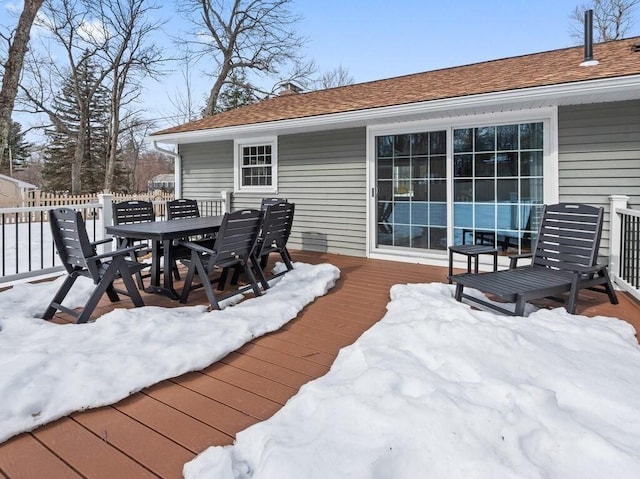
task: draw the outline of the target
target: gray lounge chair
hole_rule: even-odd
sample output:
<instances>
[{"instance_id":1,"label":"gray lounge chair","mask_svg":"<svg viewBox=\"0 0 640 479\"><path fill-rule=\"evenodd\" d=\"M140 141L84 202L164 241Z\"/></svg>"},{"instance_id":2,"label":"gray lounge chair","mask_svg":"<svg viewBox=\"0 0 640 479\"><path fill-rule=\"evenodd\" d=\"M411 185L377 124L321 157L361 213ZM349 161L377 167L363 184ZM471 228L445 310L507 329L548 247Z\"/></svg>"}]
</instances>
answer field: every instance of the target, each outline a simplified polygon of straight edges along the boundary
<instances>
[{"instance_id":1,"label":"gray lounge chair","mask_svg":"<svg viewBox=\"0 0 640 479\"><path fill-rule=\"evenodd\" d=\"M587 205L563 203L544 207L538 235L531 253L511 257L510 269L493 272L453 275L451 279L456 285L455 297L460 302L463 298L508 315L523 316L525 303L530 300L549 297L557 299L557 295L569 292L566 308L569 313L574 314L579 290L586 288L606 293L612 305L619 303L610 280L606 264L597 264L598 253L602 229L603 209ZM506 301L516 303L514 312L495 304L464 294L464 287L474 288ZM517 260L526 257L532 257L531 265L517 267Z\"/></svg>"}]
</instances>

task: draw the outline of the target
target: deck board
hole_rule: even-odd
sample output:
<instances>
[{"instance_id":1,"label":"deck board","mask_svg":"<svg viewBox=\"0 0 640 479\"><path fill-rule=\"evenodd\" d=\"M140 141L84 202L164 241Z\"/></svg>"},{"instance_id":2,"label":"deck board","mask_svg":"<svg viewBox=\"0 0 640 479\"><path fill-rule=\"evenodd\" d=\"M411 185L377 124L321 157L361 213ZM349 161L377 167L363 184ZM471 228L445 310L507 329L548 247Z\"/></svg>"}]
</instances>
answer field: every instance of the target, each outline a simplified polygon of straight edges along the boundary
<instances>
[{"instance_id":1,"label":"deck board","mask_svg":"<svg viewBox=\"0 0 640 479\"><path fill-rule=\"evenodd\" d=\"M352 343L385 314L391 285L398 283L446 282L447 270L442 268L317 253L293 252L294 260L312 263L330 262L341 269L341 278L330 292L305 308L296 319L275 332L254 340L207 368L159 383L111 406L74 414L70 417L20 435L0 445L0 479L35 478L65 479L70 478L181 478L182 464L210 446L231 444L237 432L272 415L306 383L328 371L340 348ZM579 296L578 313L588 315L611 315L624 318L640 330L640 305L626 294L620 294L621 304L617 306L608 304L606 296L588 292ZM150 305L173 307L181 305L158 295L144 295L145 302ZM202 291L198 289L190 298L189 304L204 304L206 300ZM99 307L100 314L111 310L115 305L103 300ZM120 306L131 307L125 299Z\"/></svg>"}]
</instances>

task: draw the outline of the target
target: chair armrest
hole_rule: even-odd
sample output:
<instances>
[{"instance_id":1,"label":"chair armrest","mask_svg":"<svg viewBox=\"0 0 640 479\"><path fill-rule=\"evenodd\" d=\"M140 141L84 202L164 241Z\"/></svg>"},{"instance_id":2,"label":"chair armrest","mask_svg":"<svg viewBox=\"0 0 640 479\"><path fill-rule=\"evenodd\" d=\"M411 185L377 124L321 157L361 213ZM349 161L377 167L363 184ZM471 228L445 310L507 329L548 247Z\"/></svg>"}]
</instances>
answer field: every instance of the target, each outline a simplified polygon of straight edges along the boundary
<instances>
[{"instance_id":1,"label":"chair armrest","mask_svg":"<svg viewBox=\"0 0 640 479\"><path fill-rule=\"evenodd\" d=\"M516 255L511 255L509 256L510 262L509 269L513 269L517 267L517 261L520 259L533 258L533 253L525 253Z\"/></svg>"},{"instance_id":2,"label":"chair armrest","mask_svg":"<svg viewBox=\"0 0 640 479\"><path fill-rule=\"evenodd\" d=\"M93 246L104 244L112 242L114 238L105 238L101 240L97 240L90 243Z\"/></svg>"},{"instance_id":3,"label":"chair armrest","mask_svg":"<svg viewBox=\"0 0 640 479\"><path fill-rule=\"evenodd\" d=\"M88 256L87 260L97 260L107 258L111 258L117 256L123 255L127 255L132 252L136 251L144 247L143 245L138 245L130 247L114 250L116 251L107 252L89 257Z\"/></svg>"},{"instance_id":4,"label":"chair armrest","mask_svg":"<svg viewBox=\"0 0 640 479\"><path fill-rule=\"evenodd\" d=\"M608 265L604 264L597 264L592 266L572 265L564 265L563 268L568 271L571 271L576 273L585 274L589 274L596 273L608 267Z\"/></svg>"},{"instance_id":5,"label":"chair armrest","mask_svg":"<svg viewBox=\"0 0 640 479\"><path fill-rule=\"evenodd\" d=\"M215 254L215 250L210 249L205 247L200 244L190 241L185 241L179 240L181 241L177 241L177 245L186 247L194 251L201 252L199 253L211 254L209 255Z\"/></svg>"}]
</instances>

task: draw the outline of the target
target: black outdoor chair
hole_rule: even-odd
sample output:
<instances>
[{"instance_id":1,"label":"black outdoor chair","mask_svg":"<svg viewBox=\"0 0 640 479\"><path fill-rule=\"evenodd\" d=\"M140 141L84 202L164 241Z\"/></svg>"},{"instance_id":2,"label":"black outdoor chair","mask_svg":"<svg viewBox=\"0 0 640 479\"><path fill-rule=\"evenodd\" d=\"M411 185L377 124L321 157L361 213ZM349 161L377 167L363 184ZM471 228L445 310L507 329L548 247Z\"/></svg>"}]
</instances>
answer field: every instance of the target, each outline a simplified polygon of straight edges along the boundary
<instances>
[{"instance_id":1,"label":"black outdoor chair","mask_svg":"<svg viewBox=\"0 0 640 479\"><path fill-rule=\"evenodd\" d=\"M201 216L197 200L193 199L186 199L183 198L169 201L166 202L167 220L193 218L197 218ZM205 235L185 239L199 244L207 248L213 248L215 240L215 235ZM174 256L178 259L188 259L191 255L190 251L180 246L176 245L173 251Z\"/></svg>"},{"instance_id":2,"label":"black outdoor chair","mask_svg":"<svg viewBox=\"0 0 640 479\"><path fill-rule=\"evenodd\" d=\"M155 221L155 217L153 205L150 201L134 200L130 200L112 204L112 216L114 225L119 225L151 222ZM127 247L137 245L142 246L131 253L131 258L136 261L143 257L148 256L151 252L151 247L146 240L139 240L131 238L118 238L120 247ZM143 275L140 270L136 275L137 282L140 289L144 289L143 279L149 277L149 274ZM180 279L178 275L175 279ZM177 268L174 273L177 274Z\"/></svg>"},{"instance_id":3,"label":"black outdoor chair","mask_svg":"<svg viewBox=\"0 0 640 479\"><path fill-rule=\"evenodd\" d=\"M68 275L41 318L51 320L58 309L76 318L76 323L83 323L87 322L105 291L112 303L120 300L118 293L129 295L135 307L145 306L132 276L140 271L146 265L130 260L131 253L140 248L136 246L116 249L116 251L97 255L96 245L111 242L112 238L90 243L87 233L85 223L80 212L67 208L60 208L49 211L49 220L56 249ZM81 312L75 311L61 304L79 276L84 276L90 278L96 286ZM114 288L113 281L120 278L123 280L127 292L118 291Z\"/></svg>"},{"instance_id":4,"label":"black outdoor chair","mask_svg":"<svg viewBox=\"0 0 640 479\"><path fill-rule=\"evenodd\" d=\"M281 200L272 202L268 204L263 203L264 218L259 236L254 251L254 259L253 263L260 266L256 269L256 274L264 289L268 289L269 285L264 272L267 265L270 253L279 253L287 269L271 276L273 278L280 276L293 269L291 256L286 246L290 235L294 216L295 204L289 203L285 200ZM240 268L235 268L231 284L237 284L241 270Z\"/></svg>"},{"instance_id":5,"label":"black outdoor chair","mask_svg":"<svg viewBox=\"0 0 640 479\"><path fill-rule=\"evenodd\" d=\"M246 209L225 214L216 238L214 248L208 248L191 241L180 241L179 244L191 249L191 257L180 300L181 304L187 302L190 291L203 286L212 309L220 309L219 302L251 287L256 296L260 296L260 289L252 270L253 253L263 219L263 211L254 209ZM250 283L249 286L222 296L216 296L212 287L212 283L218 283L218 290L223 290L229 268L241 267ZM200 284L193 285L195 273L199 276ZM217 278L210 278L216 269L221 271Z\"/></svg>"},{"instance_id":6,"label":"black outdoor chair","mask_svg":"<svg viewBox=\"0 0 640 479\"><path fill-rule=\"evenodd\" d=\"M450 276L453 283L457 283L455 297L459 302L465 297L471 301L509 315L522 316L526 302L533 299L544 298L558 299L557 295L568 292L569 296L565 306L569 313L574 314L579 290L588 289L606 293L612 304L619 304L609 276L606 264L597 264L604 209L586 205L563 203L544 207L538 233L532 253L511 256L511 269L477 274L471 273ZM470 287L495 296L503 300L516 303L515 311L512 312L496 304L463 294L464 287ZM522 258L533 258L530 265L518 267L516 262Z\"/></svg>"}]
</instances>

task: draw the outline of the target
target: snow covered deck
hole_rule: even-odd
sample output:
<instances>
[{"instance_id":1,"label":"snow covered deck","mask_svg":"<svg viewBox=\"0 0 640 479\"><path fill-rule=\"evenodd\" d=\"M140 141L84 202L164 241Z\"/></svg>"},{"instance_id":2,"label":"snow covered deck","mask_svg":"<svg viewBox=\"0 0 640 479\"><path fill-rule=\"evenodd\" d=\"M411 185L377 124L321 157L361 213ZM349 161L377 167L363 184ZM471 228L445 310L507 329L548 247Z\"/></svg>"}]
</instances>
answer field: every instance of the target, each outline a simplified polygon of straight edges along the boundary
<instances>
[{"instance_id":1,"label":"snow covered deck","mask_svg":"<svg viewBox=\"0 0 640 479\"><path fill-rule=\"evenodd\" d=\"M254 340L217 363L203 370L159 383L112 406L81 412L15 437L0 445L0 479L29 478L181 478L183 465L211 445L231 444L236 433L273 415L304 384L328 371L340 348L354 342L362 333L384 316L391 285L399 283L446 282L447 269L316 253L293 252L294 260L309 263L332 263L342 271L336 286L309 306L295 319L276 332ZM588 316L601 315L615 316L628 321L640 331L640 305L625 294L620 294L621 305L610 305L605 295L585 293L580 296L577 312ZM180 304L158 295L145 295L147 305L172 307ZM206 303L203 290L199 290L190 297L190 304ZM95 314L100 316L114 307L105 299ZM125 297L123 306L130 307Z\"/></svg>"}]
</instances>

